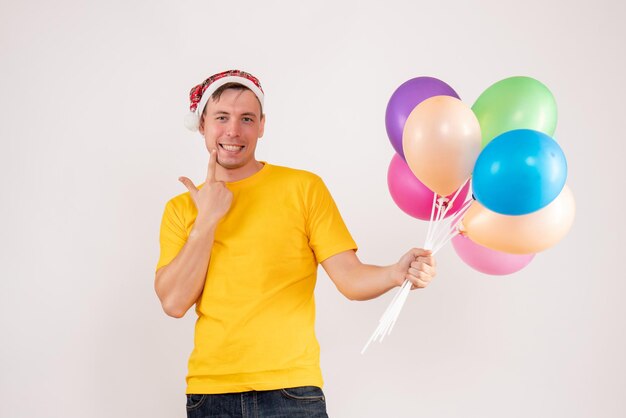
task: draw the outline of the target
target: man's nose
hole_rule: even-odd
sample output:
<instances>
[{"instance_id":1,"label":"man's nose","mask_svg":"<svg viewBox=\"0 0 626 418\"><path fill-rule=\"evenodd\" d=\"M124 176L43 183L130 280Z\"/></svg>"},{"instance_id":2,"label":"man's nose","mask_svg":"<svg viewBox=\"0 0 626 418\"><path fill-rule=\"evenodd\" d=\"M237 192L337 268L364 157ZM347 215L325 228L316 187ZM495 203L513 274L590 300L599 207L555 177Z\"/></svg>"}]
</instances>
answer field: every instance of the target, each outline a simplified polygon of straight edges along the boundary
<instances>
[{"instance_id":1,"label":"man's nose","mask_svg":"<svg viewBox=\"0 0 626 418\"><path fill-rule=\"evenodd\" d=\"M228 124L227 135L230 136L238 136L240 131L240 126L238 122L233 120Z\"/></svg>"}]
</instances>

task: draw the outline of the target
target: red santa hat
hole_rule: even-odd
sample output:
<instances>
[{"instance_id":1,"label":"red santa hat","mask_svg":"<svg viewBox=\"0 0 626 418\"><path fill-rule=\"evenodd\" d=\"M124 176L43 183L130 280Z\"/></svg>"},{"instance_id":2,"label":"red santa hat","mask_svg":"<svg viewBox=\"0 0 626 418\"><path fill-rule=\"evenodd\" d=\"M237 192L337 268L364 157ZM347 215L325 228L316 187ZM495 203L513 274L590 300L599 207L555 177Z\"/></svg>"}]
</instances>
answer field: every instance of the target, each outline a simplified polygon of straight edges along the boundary
<instances>
[{"instance_id":1,"label":"red santa hat","mask_svg":"<svg viewBox=\"0 0 626 418\"><path fill-rule=\"evenodd\" d=\"M185 126L192 131L197 131L200 123L200 118L209 99L218 88L228 83L236 83L248 87L257 97L263 109L264 93L258 79L250 74L240 70L229 70L211 76L200 84L192 88L190 92L190 112L185 119Z\"/></svg>"}]
</instances>

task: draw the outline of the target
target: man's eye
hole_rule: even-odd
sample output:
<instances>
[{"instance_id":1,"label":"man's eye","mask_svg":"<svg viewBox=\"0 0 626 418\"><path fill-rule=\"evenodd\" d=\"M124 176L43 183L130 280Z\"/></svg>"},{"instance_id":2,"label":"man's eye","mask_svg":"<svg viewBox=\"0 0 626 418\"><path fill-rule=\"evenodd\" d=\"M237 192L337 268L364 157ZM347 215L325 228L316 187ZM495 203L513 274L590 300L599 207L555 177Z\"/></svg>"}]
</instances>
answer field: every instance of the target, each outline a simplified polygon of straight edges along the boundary
<instances>
[{"instance_id":1,"label":"man's eye","mask_svg":"<svg viewBox=\"0 0 626 418\"><path fill-rule=\"evenodd\" d=\"M219 116L215 119L221 121L227 120L226 119L226 117L224 116Z\"/></svg>"},{"instance_id":2,"label":"man's eye","mask_svg":"<svg viewBox=\"0 0 626 418\"><path fill-rule=\"evenodd\" d=\"M252 122L253 120L253 119L246 117L243 118L244 122Z\"/></svg>"}]
</instances>

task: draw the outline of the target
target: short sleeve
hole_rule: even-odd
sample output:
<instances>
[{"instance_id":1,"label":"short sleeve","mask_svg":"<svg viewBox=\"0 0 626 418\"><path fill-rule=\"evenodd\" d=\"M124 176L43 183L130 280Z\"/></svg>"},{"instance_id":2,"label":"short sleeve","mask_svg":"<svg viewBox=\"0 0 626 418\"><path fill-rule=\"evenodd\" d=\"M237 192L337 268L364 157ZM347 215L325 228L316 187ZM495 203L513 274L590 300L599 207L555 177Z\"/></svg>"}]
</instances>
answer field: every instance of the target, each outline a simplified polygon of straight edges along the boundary
<instances>
[{"instance_id":1,"label":"short sleeve","mask_svg":"<svg viewBox=\"0 0 626 418\"><path fill-rule=\"evenodd\" d=\"M318 262L319 263L332 256L344 251L351 250L356 250L357 246L348 230L332 197L326 186L320 178L316 176L312 182L306 194L307 216L307 230L309 241L309 245L313 251Z\"/></svg>"},{"instance_id":2,"label":"short sleeve","mask_svg":"<svg viewBox=\"0 0 626 418\"><path fill-rule=\"evenodd\" d=\"M187 241L187 232L184 223L181 218L181 214L177 211L174 203L171 199L166 205L163 215L160 230L160 255L156 269L158 269L170 263L176 257Z\"/></svg>"}]
</instances>

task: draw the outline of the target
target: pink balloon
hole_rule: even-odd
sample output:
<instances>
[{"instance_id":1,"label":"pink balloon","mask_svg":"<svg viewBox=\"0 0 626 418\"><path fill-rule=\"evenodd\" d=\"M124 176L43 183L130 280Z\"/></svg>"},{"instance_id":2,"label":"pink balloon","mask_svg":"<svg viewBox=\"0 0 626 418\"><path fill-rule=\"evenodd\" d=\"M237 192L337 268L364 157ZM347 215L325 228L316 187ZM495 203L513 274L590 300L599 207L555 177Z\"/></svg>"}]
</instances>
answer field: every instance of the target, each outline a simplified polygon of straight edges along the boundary
<instances>
[{"instance_id":1,"label":"pink balloon","mask_svg":"<svg viewBox=\"0 0 626 418\"><path fill-rule=\"evenodd\" d=\"M391 160L387 174L388 186L391 195L394 201L399 208L412 217L426 221L430 220L434 192L427 188L413 173L401 156L396 153ZM452 206L446 215L447 218L457 212L462 206L466 198L469 188L469 181L459 193ZM447 197L452 200L453 194Z\"/></svg>"},{"instance_id":2,"label":"pink balloon","mask_svg":"<svg viewBox=\"0 0 626 418\"><path fill-rule=\"evenodd\" d=\"M536 254L510 254L490 249L474 242L467 237L462 235L457 235L452 240L453 247L461 259L468 265L478 271L486 274L495 275L504 275L511 274L520 270L529 264Z\"/></svg>"}]
</instances>

